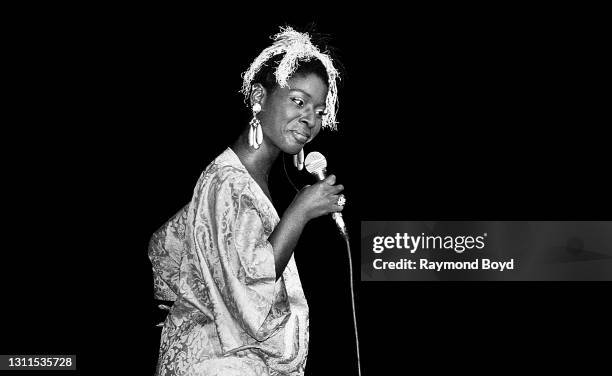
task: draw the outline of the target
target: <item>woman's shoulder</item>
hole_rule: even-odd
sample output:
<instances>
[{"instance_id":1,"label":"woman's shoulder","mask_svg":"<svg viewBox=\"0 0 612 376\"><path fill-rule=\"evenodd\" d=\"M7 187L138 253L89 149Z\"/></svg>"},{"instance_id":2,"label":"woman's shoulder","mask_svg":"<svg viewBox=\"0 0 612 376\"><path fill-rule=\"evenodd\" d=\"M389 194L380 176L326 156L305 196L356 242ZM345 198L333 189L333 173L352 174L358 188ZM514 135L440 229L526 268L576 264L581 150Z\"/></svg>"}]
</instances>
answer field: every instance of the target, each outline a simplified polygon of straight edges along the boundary
<instances>
[{"instance_id":1,"label":"woman's shoulder","mask_svg":"<svg viewBox=\"0 0 612 376\"><path fill-rule=\"evenodd\" d=\"M228 187L241 190L249 186L250 180L248 172L232 150L228 148L215 158L207 167L200 177L198 184L198 188L211 187L219 189Z\"/></svg>"},{"instance_id":2,"label":"woman's shoulder","mask_svg":"<svg viewBox=\"0 0 612 376\"><path fill-rule=\"evenodd\" d=\"M272 218L278 216L270 202L234 152L229 147L216 158L210 164L202 174L194 192L193 201L200 208L204 202L206 207L213 202L225 202L230 201L238 205L239 202L245 202L252 207L262 211Z\"/></svg>"}]
</instances>

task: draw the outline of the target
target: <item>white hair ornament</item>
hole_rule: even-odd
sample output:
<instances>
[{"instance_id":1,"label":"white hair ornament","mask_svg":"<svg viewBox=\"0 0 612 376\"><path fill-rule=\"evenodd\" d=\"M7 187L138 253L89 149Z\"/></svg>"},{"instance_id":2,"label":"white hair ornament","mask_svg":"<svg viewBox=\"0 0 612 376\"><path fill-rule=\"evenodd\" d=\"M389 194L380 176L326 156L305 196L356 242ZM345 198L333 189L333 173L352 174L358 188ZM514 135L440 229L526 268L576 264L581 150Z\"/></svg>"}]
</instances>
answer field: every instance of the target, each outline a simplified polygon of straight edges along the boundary
<instances>
[{"instance_id":1,"label":"white hair ornament","mask_svg":"<svg viewBox=\"0 0 612 376\"><path fill-rule=\"evenodd\" d=\"M300 61L309 61L314 58L319 60L325 68L328 76L328 92L326 100L326 114L323 119L322 124L323 128L337 129L336 115L338 107L337 89L336 80L340 78L338 72L333 65L330 57L312 44L309 34L297 32L292 27L280 27L281 32L273 36L274 43L262 51L252 63L248 70L242 74L243 82L241 91L248 103L252 82L255 76L266 62L275 55L285 54L275 70L275 75L277 83L282 87L289 87L288 80L295 71Z\"/></svg>"}]
</instances>

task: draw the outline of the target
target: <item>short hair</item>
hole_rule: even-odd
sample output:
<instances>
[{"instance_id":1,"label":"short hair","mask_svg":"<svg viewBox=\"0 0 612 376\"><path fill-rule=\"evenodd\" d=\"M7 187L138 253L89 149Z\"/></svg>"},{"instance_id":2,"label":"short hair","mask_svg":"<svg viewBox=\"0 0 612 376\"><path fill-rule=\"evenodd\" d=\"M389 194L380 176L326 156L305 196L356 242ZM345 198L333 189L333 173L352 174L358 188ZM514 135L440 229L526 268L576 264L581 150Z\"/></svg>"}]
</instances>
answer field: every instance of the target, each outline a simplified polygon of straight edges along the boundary
<instances>
[{"instance_id":1,"label":"short hair","mask_svg":"<svg viewBox=\"0 0 612 376\"><path fill-rule=\"evenodd\" d=\"M265 88L268 93L271 93L280 87L275 76L275 71L285 54L277 55L266 62L252 80L252 84L259 83ZM312 59L305 61L299 61L296 69L291 76L291 78L299 76L300 77L304 77L310 74L314 74L317 76L328 86L328 81L329 77L324 65L317 59Z\"/></svg>"}]
</instances>

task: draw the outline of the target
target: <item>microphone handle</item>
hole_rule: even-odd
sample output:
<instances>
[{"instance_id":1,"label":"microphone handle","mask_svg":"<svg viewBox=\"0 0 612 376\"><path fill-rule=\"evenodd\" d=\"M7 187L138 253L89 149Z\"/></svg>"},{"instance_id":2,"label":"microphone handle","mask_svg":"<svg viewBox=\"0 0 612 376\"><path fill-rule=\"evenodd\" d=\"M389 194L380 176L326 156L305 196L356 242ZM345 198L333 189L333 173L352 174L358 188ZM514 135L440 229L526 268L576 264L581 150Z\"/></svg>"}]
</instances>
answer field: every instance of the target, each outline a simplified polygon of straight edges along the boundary
<instances>
[{"instance_id":1,"label":"microphone handle","mask_svg":"<svg viewBox=\"0 0 612 376\"><path fill-rule=\"evenodd\" d=\"M334 212L333 214L332 212L332 217L334 220L339 230L344 237L348 238L348 234L345 223L344 222L342 214L339 212Z\"/></svg>"},{"instance_id":2,"label":"microphone handle","mask_svg":"<svg viewBox=\"0 0 612 376\"><path fill-rule=\"evenodd\" d=\"M333 214L332 212L332 217L342 235L345 237L348 237L348 233L341 213L339 212L334 212ZM314 172L318 180L323 180L325 179L327 175L326 170L325 168L322 169Z\"/></svg>"}]
</instances>

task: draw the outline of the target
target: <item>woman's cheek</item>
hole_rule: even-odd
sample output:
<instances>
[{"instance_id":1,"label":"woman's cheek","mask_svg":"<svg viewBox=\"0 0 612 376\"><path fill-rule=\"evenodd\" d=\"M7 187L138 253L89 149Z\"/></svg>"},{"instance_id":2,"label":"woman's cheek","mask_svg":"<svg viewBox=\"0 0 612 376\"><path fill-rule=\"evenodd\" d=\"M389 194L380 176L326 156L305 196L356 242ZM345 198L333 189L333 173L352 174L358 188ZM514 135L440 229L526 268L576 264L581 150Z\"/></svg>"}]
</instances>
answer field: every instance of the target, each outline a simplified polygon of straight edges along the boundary
<instances>
[{"instance_id":1,"label":"woman's cheek","mask_svg":"<svg viewBox=\"0 0 612 376\"><path fill-rule=\"evenodd\" d=\"M289 122L297 121L300 117L300 112L293 109L288 109L286 112L286 118L288 121Z\"/></svg>"},{"instance_id":2,"label":"woman's cheek","mask_svg":"<svg viewBox=\"0 0 612 376\"><path fill-rule=\"evenodd\" d=\"M321 129L321 125L320 124L318 125L317 126L313 132L313 134L310 141L314 140L318 135Z\"/></svg>"}]
</instances>

